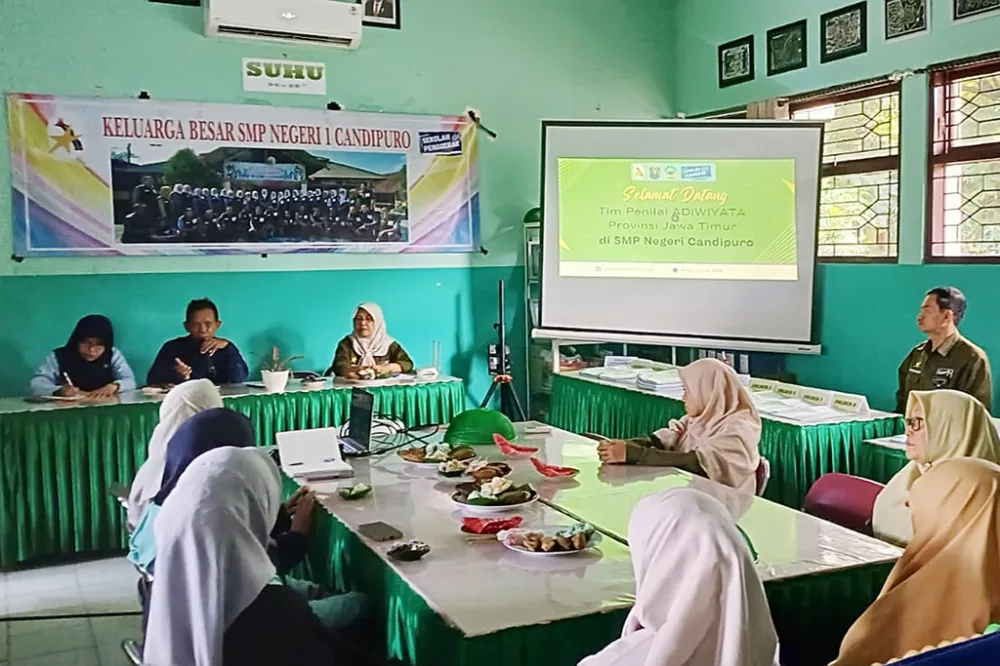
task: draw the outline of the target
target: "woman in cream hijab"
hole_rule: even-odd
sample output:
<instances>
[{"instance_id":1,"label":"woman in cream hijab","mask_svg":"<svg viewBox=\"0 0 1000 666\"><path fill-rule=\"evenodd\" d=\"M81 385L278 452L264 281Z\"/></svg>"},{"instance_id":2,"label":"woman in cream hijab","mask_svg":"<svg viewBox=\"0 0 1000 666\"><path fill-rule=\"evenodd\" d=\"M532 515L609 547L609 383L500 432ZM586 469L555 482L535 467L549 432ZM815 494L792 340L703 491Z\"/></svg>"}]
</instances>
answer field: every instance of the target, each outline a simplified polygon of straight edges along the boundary
<instances>
[{"instance_id":1,"label":"woman in cream hijab","mask_svg":"<svg viewBox=\"0 0 1000 666\"><path fill-rule=\"evenodd\" d=\"M225 407L218 389L209 379L199 379L185 382L174 387L164 398L159 411L159 422L155 428L148 445L147 459L139 469L132 483L128 499L128 526L133 529L138 525L149 502L159 490L165 464L167 444L183 423L196 414L205 410Z\"/></svg>"},{"instance_id":2,"label":"woman in cream hijab","mask_svg":"<svg viewBox=\"0 0 1000 666\"><path fill-rule=\"evenodd\" d=\"M748 393L732 368L718 360L705 358L681 368L679 374L683 384L686 415L647 437L625 440L608 440L599 445L599 454L603 462L615 464L623 463L677 467L751 494L756 490L756 471L760 461L758 445L761 431L761 420Z\"/></svg>"},{"instance_id":3,"label":"woman in cream hijab","mask_svg":"<svg viewBox=\"0 0 1000 666\"><path fill-rule=\"evenodd\" d=\"M581 661L579 666L778 666L778 642L762 584L747 545L727 511L714 499L691 488L667 490L647 497L637 504L630 520L628 538L637 585L635 605L627 617L622 637L600 652Z\"/></svg>"},{"instance_id":4,"label":"woman in cream hijab","mask_svg":"<svg viewBox=\"0 0 1000 666\"><path fill-rule=\"evenodd\" d=\"M910 462L892 478L876 499L873 515L873 531L878 538L906 547L913 535L913 527L907 501L912 485L935 464L957 457L979 458L1000 464L1000 439L988 412L980 402L967 394L952 390L914 391L909 394L906 415L906 455Z\"/></svg>"},{"instance_id":5,"label":"woman in cream hijab","mask_svg":"<svg viewBox=\"0 0 1000 666\"><path fill-rule=\"evenodd\" d=\"M388 335L384 314L377 304L368 302L360 305L355 309L352 334L343 338L338 344L333 362L327 373L340 377L351 379L371 379L380 376L411 372L414 366L413 361L399 343Z\"/></svg>"},{"instance_id":6,"label":"woman in cream hijab","mask_svg":"<svg viewBox=\"0 0 1000 666\"><path fill-rule=\"evenodd\" d=\"M993 463L972 458L956 458L935 464L914 481L909 497L913 526L913 538L889 576L880 595L853 625L843 640L839 656L832 666L865 666L907 656L909 652L982 633L990 623L1000 620L1000 597L995 593L1000 576L1000 467Z\"/></svg>"}]
</instances>

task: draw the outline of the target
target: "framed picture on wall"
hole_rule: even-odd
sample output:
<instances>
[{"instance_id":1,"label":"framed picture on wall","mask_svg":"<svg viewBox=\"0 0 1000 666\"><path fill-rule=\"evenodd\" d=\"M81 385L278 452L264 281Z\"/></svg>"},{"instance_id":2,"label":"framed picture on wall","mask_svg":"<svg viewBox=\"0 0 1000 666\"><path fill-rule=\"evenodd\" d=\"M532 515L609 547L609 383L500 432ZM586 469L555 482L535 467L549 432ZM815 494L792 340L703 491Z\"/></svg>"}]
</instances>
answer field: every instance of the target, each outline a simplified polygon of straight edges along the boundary
<instances>
[{"instance_id":1,"label":"framed picture on wall","mask_svg":"<svg viewBox=\"0 0 1000 666\"><path fill-rule=\"evenodd\" d=\"M952 0L953 4L953 20L959 20L980 17L990 13L1000 11L1000 0Z\"/></svg>"},{"instance_id":2,"label":"framed picture on wall","mask_svg":"<svg viewBox=\"0 0 1000 666\"><path fill-rule=\"evenodd\" d=\"M397 30L401 28L400 15L400 0L359 0L359 4L364 4L363 21L363 25L388 28Z\"/></svg>"},{"instance_id":3,"label":"framed picture on wall","mask_svg":"<svg viewBox=\"0 0 1000 666\"><path fill-rule=\"evenodd\" d=\"M718 46L718 69L719 87L723 88L751 81L755 78L754 63L754 38L752 34Z\"/></svg>"},{"instance_id":4,"label":"framed picture on wall","mask_svg":"<svg viewBox=\"0 0 1000 666\"><path fill-rule=\"evenodd\" d=\"M885 18L885 40L891 40L923 33L929 31L929 19L928 8L929 0L884 0Z\"/></svg>"},{"instance_id":5,"label":"framed picture on wall","mask_svg":"<svg viewBox=\"0 0 1000 666\"><path fill-rule=\"evenodd\" d=\"M807 20L803 20L769 30L766 38L767 60L767 75L770 76L807 67Z\"/></svg>"},{"instance_id":6,"label":"framed picture on wall","mask_svg":"<svg viewBox=\"0 0 1000 666\"><path fill-rule=\"evenodd\" d=\"M820 35L821 39L820 58L821 62L825 63L861 54L867 52L867 2L860 2L820 15Z\"/></svg>"}]
</instances>

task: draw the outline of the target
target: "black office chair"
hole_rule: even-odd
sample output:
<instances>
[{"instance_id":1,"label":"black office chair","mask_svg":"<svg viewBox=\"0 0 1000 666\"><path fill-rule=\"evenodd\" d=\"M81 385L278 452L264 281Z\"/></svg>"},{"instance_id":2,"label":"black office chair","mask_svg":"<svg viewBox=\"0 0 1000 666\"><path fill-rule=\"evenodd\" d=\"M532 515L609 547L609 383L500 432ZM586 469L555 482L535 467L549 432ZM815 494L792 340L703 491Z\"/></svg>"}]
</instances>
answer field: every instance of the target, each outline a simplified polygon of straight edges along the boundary
<instances>
[{"instance_id":1,"label":"black office chair","mask_svg":"<svg viewBox=\"0 0 1000 666\"><path fill-rule=\"evenodd\" d=\"M138 592L143 612L142 628L145 633L149 593L152 587L153 575L140 566L134 566L139 574L138 587ZM142 666L142 647L135 639L126 639L122 641L121 646L128 660L135 666ZM129 489L120 484L112 484L109 488L109 492L126 512L129 506L128 501ZM129 527L126 521L126 531L130 533Z\"/></svg>"}]
</instances>

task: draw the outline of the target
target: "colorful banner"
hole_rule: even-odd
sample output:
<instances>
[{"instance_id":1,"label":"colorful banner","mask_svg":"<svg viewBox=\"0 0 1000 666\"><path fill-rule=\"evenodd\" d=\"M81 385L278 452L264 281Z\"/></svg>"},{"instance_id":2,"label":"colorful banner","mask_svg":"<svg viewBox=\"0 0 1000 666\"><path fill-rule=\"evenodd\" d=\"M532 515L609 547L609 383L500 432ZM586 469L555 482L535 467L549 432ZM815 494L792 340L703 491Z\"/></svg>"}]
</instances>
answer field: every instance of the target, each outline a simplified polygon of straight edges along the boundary
<instances>
[{"instance_id":1,"label":"colorful banner","mask_svg":"<svg viewBox=\"0 0 1000 666\"><path fill-rule=\"evenodd\" d=\"M476 128L467 118L354 113L254 106L55 97L25 94L8 94L15 254L22 257L357 252L361 253L468 252L479 250L478 142Z\"/></svg>"}]
</instances>

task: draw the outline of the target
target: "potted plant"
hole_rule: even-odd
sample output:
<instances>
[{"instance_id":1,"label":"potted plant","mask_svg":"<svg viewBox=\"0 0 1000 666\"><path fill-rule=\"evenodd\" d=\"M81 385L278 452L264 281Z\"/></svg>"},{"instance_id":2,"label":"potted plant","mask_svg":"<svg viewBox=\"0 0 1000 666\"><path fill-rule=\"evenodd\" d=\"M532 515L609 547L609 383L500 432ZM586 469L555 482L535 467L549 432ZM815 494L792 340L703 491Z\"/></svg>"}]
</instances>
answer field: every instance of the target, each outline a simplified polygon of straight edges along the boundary
<instances>
[{"instance_id":1,"label":"potted plant","mask_svg":"<svg viewBox=\"0 0 1000 666\"><path fill-rule=\"evenodd\" d=\"M261 368L262 380L268 393L279 393L284 392L290 375L290 363L304 357L300 355L295 355L282 359L279 348L273 345L270 357L263 358Z\"/></svg>"}]
</instances>

